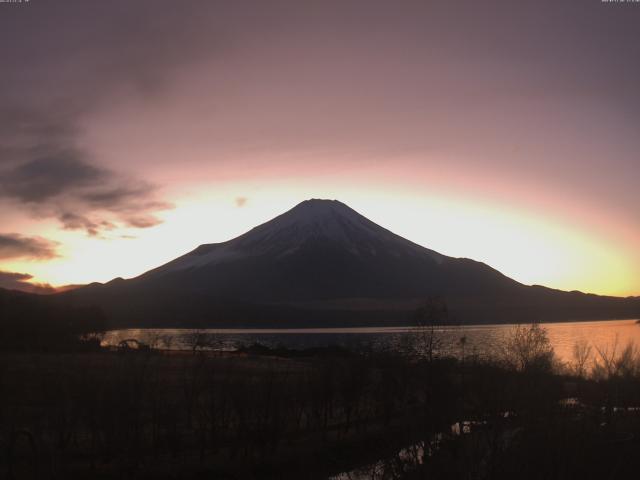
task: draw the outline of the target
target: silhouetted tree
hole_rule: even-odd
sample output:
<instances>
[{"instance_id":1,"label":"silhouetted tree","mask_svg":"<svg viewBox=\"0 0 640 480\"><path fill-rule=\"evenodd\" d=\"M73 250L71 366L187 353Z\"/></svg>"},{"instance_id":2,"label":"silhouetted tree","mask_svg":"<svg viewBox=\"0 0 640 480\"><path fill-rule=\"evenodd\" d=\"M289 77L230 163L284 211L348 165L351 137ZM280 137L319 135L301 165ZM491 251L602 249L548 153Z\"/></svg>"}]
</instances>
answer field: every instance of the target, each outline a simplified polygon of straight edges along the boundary
<instances>
[{"instance_id":1,"label":"silhouetted tree","mask_svg":"<svg viewBox=\"0 0 640 480\"><path fill-rule=\"evenodd\" d=\"M532 324L528 326L517 325L507 335L502 346L502 359L506 365L520 372L533 371L551 371L553 366L554 352L545 329L538 324Z\"/></svg>"},{"instance_id":2,"label":"silhouetted tree","mask_svg":"<svg viewBox=\"0 0 640 480\"><path fill-rule=\"evenodd\" d=\"M415 311L413 316L420 352L431 362L441 349L442 345L441 339L437 337L436 327L446 324L448 320L448 308L444 298L437 296L432 296L427 298L423 304Z\"/></svg>"}]
</instances>

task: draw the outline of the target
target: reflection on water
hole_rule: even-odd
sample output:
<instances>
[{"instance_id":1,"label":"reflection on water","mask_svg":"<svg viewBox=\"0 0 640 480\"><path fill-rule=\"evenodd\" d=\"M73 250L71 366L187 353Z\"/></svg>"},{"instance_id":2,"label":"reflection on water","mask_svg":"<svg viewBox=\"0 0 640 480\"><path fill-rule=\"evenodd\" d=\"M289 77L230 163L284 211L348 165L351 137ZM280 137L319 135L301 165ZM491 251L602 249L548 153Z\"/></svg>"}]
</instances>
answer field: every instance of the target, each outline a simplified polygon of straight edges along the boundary
<instances>
[{"instance_id":1,"label":"reflection on water","mask_svg":"<svg viewBox=\"0 0 640 480\"><path fill-rule=\"evenodd\" d=\"M369 346L403 351L410 348L416 335L415 327L376 327L370 328L284 329L212 329L200 330L196 336L194 330L184 329L134 329L116 330L108 332L103 341L104 345L117 345L123 340L132 338L159 348L182 349L191 349L197 337L201 338L203 332L208 340L205 346L212 349L233 350L239 345L257 342L273 347L282 346L295 349L336 345L354 348L365 348ZM606 321L554 323L542 324L547 331L550 340L559 359L563 361L571 361L573 345L584 340L594 347L604 347L617 341L621 346L633 341L640 346L640 325L634 320L612 320ZM437 328L437 334L442 342L442 353L461 355L490 353L512 329L514 325L476 325L472 326L452 326ZM466 342L459 342L464 337Z\"/></svg>"},{"instance_id":2,"label":"reflection on water","mask_svg":"<svg viewBox=\"0 0 640 480\"><path fill-rule=\"evenodd\" d=\"M401 476L414 469L423 463L426 455L433 445L428 445L424 442L420 442L402 449L398 451L396 455L361 467L347 472L343 472L328 478L328 480L381 480L401 478Z\"/></svg>"},{"instance_id":3,"label":"reflection on water","mask_svg":"<svg viewBox=\"0 0 640 480\"><path fill-rule=\"evenodd\" d=\"M405 478L407 473L415 470L440 448L441 442L446 438L442 432L433 436L429 442L421 441L399 450L394 455L360 467L331 476L328 480L390 480L400 478ZM487 422L471 421L462 421L451 425L450 436L456 436L467 435L477 428L482 428Z\"/></svg>"}]
</instances>

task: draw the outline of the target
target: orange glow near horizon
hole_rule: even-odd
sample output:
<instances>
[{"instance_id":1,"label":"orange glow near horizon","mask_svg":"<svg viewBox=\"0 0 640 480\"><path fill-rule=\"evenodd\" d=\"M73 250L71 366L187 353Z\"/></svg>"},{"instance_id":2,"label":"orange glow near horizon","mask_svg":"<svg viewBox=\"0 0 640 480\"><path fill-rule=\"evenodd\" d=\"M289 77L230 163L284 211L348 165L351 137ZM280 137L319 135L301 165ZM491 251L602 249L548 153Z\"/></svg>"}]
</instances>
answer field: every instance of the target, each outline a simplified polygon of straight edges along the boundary
<instances>
[{"instance_id":1,"label":"orange glow near horizon","mask_svg":"<svg viewBox=\"0 0 640 480\"><path fill-rule=\"evenodd\" d=\"M640 138L637 134L640 113L638 43L640 11L587 2L578 9L560 2L498 2L478 7L477 2L318 2L312 9L300 1L254 2L249 9L230 2L184 2L171 10L143 0L124 3L132 18L150 18L149 23L122 22L122 11L107 2L33 2L0 16L0 36L13 47L4 51L0 134L0 288L21 288L25 279L57 286L134 277L203 244L228 240L312 197L338 199L387 229L445 255L478 259L521 283L612 295L640 295ZM57 242L58 258L52 258L47 241Z\"/></svg>"},{"instance_id":2,"label":"orange glow near horizon","mask_svg":"<svg viewBox=\"0 0 640 480\"><path fill-rule=\"evenodd\" d=\"M328 198L340 200L378 224L414 242L449 256L470 258L486 263L523 284L539 284L554 288L618 296L639 295L640 261L632 238L624 238L616 243L610 236L595 230L600 219L594 217L592 225L573 223L562 217L560 211L545 214L474 195L447 195L433 187L430 194L413 187L382 192L377 185L357 188L346 179L332 181L332 187L308 185L303 179L286 181L263 184L248 182L212 186L194 185L188 191L174 191L176 208L162 213L163 223L147 230L121 231L112 237L92 238L73 232L61 231L50 224L46 229L30 232L60 242L59 257L46 262L12 261L3 263L2 268L7 271L28 272L34 276L33 282L47 283L56 286L108 281L116 277L131 278L187 252L204 243L214 243L231 239L287 210L306 198ZM240 197L246 199L245 203L235 201Z\"/></svg>"}]
</instances>

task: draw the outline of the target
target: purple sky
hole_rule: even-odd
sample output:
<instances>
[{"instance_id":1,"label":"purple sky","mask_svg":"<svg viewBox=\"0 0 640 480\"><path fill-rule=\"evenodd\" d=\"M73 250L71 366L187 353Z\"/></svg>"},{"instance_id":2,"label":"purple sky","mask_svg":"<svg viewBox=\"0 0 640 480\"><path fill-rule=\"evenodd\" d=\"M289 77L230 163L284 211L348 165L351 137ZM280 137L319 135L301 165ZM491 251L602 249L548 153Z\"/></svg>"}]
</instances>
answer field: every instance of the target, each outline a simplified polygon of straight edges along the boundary
<instances>
[{"instance_id":1,"label":"purple sky","mask_svg":"<svg viewBox=\"0 0 640 480\"><path fill-rule=\"evenodd\" d=\"M640 294L640 90L640 3L603 3L598 0L562 1L265 1L117 0L101 1L35 1L0 4L0 255L0 285L34 289L24 282L73 283L135 275L200 243L226 239L309 196L338 197L379 223L442 253L480 259L523 282L617 294ZM480 224L463 244L467 217ZM90 258L126 255L127 265ZM513 253L514 239L540 237ZM433 223L418 229L416 218L430 218ZM382 208L383 203L408 213L404 216ZM454 218L443 220L434 204ZM212 212L208 219L194 218L204 211ZM202 222L216 224L207 230L199 227Z\"/></svg>"}]
</instances>

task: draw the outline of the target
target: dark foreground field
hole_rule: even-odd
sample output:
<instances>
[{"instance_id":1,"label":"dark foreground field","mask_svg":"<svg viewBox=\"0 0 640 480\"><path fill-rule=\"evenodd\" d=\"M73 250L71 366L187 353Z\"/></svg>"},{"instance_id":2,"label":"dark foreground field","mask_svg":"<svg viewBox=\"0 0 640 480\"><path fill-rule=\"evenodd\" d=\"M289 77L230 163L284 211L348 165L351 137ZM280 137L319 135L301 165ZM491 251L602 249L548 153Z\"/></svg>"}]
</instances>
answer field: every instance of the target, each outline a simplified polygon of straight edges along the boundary
<instances>
[{"instance_id":1,"label":"dark foreground field","mask_svg":"<svg viewBox=\"0 0 640 480\"><path fill-rule=\"evenodd\" d=\"M234 354L155 352L151 350L101 351L78 353L0 353L0 478L15 479L121 478L276 479L322 479L345 472L339 478L547 479L600 478L633 478L640 469L640 379L636 351L612 353L608 364L603 355L588 380L577 375L586 373L586 362L557 373L545 344L524 348L516 342L506 347L504 356L492 360L472 358L462 360L404 356L382 352L349 352L338 349L297 352L254 348ZM363 467L364 477L352 472Z\"/></svg>"}]
</instances>

